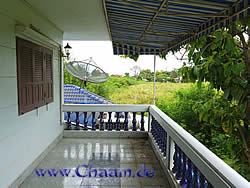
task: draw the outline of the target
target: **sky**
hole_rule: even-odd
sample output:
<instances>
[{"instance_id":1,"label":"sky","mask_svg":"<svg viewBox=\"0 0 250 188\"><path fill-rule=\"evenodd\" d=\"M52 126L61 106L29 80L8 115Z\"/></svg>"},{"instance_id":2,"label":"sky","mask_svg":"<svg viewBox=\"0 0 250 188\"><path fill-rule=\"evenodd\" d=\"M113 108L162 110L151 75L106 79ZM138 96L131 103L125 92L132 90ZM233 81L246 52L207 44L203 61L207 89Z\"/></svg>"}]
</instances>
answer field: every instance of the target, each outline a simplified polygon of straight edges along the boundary
<instances>
[{"instance_id":1,"label":"sky","mask_svg":"<svg viewBox=\"0 0 250 188\"><path fill-rule=\"evenodd\" d=\"M106 72L110 74L123 75L126 73L131 73L131 68L134 66L139 66L142 70L149 69L153 72L154 59L154 55L141 55L137 61L137 62L128 58L122 58L116 55L113 55L112 42L110 41L64 41L64 47L68 43L72 48L70 58L70 60L77 60L79 61L89 59L91 56L96 63L96 64ZM182 66L182 62L173 55L168 54L166 60L161 59L157 56L156 63L156 70L170 71L176 68L180 68ZM180 57L180 54L176 54L176 56Z\"/></svg>"}]
</instances>

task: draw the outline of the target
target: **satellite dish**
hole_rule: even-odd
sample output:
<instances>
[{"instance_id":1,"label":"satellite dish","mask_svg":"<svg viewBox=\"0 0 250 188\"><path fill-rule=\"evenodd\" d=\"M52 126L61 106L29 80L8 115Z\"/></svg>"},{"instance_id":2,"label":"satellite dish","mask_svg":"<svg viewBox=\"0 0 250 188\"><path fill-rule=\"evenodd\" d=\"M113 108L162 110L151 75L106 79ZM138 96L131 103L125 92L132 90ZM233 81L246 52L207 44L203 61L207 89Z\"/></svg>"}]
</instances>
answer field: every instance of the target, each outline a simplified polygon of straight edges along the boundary
<instances>
[{"instance_id":1,"label":"satellite dish","mask_svg":"<svg viewBox=\"0 0 250 188\"><path fill-rule=\"evenodd\" d=\"M66 70L73 76L78 78L84 82L85 85L85 87L87 82L97 83L101 83L107 81L108 77L108 74L103 71L93 60L91 56L90 59L85 60L81 61L71 61L67 63L66 64Z\"/></svg>"}]
</instances>

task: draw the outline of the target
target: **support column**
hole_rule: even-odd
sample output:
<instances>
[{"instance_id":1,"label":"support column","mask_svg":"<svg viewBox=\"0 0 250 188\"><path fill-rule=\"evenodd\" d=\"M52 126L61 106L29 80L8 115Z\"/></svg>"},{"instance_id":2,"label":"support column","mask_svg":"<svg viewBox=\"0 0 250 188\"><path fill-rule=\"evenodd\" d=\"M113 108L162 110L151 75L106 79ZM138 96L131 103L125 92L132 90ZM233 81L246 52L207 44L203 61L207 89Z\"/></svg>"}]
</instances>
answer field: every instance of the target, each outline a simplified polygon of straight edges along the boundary
<instances>
[{"instance_id":1,"label":"support column","mask_svg":"<svg viewBox=\"0 0 250 188\"><path fill-rule=\"evenodd\" d=\"M153 89L153 103L155 106L156 102L156 55L154 55L154 74Z\"/></svg>"}]
</instances>

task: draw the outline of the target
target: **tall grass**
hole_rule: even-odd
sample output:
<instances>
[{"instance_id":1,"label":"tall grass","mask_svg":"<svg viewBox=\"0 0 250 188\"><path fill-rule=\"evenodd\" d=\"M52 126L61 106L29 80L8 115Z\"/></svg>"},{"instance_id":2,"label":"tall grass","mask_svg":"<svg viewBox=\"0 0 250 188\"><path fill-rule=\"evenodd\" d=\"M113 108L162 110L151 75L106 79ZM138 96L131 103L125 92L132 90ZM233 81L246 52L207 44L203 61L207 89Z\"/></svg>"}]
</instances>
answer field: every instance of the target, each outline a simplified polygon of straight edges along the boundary
<instances>
[{"instance_id":1,"label":"tall grass","mask_svg":"<svg viewBox=\"0 0 250 188\"><path fill-rule=\"evenodd\" d=\"M109 98L113 103L122 104L152 104L153 100L153 83L151 82L147 82L149 83L145 83L136 85L132 85L128 87L118 89L110 94ZM192 84L186 83L156 83L156 97L157 101L164 100L171 100L175 96L175 92L180 89L190 88Z\"/></svg>"}]
</instances>

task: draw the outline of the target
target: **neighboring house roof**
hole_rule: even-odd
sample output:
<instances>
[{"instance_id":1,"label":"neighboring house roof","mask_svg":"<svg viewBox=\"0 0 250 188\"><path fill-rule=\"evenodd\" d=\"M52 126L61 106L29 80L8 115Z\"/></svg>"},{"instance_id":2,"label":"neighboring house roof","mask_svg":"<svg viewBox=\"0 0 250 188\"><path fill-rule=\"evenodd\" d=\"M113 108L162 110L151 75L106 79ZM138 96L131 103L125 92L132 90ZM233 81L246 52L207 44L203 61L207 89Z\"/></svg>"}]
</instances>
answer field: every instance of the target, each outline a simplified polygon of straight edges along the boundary
<instances>
[{"instance_id":1,"label":"neighboring house roof","mask_svg":"<svg viewBox=\"0 0 250 188\"><path fill-rule=\"evenodd\" d=\"M83 89L75 85L70 84L66 84L65 86L64 84L64 103L79 104L111 104L111 102L103 97L100 96L89 91L85 89Z\"/></svg>"}]
</instances>

